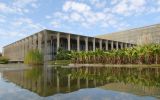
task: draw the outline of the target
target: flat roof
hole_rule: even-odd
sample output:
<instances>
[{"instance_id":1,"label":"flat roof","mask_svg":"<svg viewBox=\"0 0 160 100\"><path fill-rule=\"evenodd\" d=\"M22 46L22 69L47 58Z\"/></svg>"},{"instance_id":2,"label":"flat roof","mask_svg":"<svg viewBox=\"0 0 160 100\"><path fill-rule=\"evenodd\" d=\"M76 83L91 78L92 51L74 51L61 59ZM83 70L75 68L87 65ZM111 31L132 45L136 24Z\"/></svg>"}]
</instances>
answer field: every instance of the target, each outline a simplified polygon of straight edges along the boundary
<instances>
[{"instance_id":1,"label":"flat roof","mask_svg":"<svg viewBox=\"0 0 160 100\"><path fill-rule=\"evenodd\" d=\"M116 42L115 40L105 39L97 37L88 36L76 34L71 33L67 32L56 31L47 29L43 29L45 30L42 30L31 35L25 37L14 42L7 45L2 48L4 48L13 44L17 42L25 39L37 34L45 31L57 32L58 33L69 34L77 36L85 37L98 39L105 40L112 41ZM117 41L117 42L121 42L122 41ZM121 43L125 43L127 42L123 42Z\"/></svg>"},{"instance_id":2,"label":"flat roof","mask_svg":"<svg viewBox=\"0 0 160 100\"><path fill-rule=\"evenodd\" d=\"M160 23L156 24L154 24L140 27L134 28L129 29L115 32L108 33L100 35L94 36L97 37L98 37L106 35L110 35L115 34L113 35L120 33L130 31L134 31L139 30L146 29L154 27L160 26Z\"/></svg>"}]
</instances>

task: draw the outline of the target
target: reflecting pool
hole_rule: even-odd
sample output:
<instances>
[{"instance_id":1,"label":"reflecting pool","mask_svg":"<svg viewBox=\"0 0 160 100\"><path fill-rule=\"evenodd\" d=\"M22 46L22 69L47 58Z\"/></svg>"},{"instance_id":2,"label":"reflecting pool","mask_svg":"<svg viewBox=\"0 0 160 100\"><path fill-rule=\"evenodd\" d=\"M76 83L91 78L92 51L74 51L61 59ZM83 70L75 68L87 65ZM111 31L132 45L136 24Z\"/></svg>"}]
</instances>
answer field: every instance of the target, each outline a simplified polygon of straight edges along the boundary
<instances>
[{"instance_id":1,"label":"reflecting pool","mask_svg":"<svg viewBox=\"0 0 160 100\"><path fill-rule=\"evenodd\" d=\"M59 67L47 66L30 66L27 68L17 68L17 66L15 70L13 64L12 70L4 70L0 71L0 100L156 100L160 99L160 68L139 68L119 67L74 67L70 68L57 66Z\"/></svg>"}]
</instances>

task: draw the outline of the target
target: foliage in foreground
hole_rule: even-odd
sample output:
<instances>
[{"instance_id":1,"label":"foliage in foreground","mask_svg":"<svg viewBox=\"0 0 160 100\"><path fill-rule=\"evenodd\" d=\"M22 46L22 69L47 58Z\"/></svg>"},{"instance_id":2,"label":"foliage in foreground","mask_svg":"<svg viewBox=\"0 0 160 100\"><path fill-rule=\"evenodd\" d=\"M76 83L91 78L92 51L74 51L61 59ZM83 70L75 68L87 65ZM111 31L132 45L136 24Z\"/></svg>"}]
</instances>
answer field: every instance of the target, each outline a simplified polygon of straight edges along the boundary
<instances>
[{"instance_id":1,"label":"foliage in foreground","mask_svg":"<svg viewBox=\"0 0 160 100\"><path fill-rule=\"evenodd\" d=\"M65 50L63 48L59 48L56 56L56 60L70 60L71 58L71 51Z\"/></svg>"},{"instance_id":2,"label":"foliage in foreground","mask_svg":"<svg viewBox=\"0 0 160 100\"><path fill-rule=\"evenodd\" d=\"M36 65L43 64L43 56L41 52L38 51L40 50L34 49L36 50L31 50L27 53L25 57L24 62L26 64Z\"/></svg>"},{"instance_id":3,"label":"foliage in foreground","mask_svg":"<svg viewBox=\"0 0 160 100\"><path fill-rule=\"evenodd\" d=\"M107 51L97 50L95 52L91 51L85 52L86 51L77 52L73 52L71 53L72 57L72 63L95 63L112 64L160 64L160 45L158 44L149 44L145 45L142 45L129 48L118 50Z\"/></svg>"},{"instance_id":4,"label":"foliage in foreground","mask_svg":"<svg viewBox=\"0 0 160 100\"><path fill-rule=\"evenodd\" d=\"M0 59L0 64L7 64L9 61L10 60L6 57L1 56Z\"/></svg>"}]
</instances>

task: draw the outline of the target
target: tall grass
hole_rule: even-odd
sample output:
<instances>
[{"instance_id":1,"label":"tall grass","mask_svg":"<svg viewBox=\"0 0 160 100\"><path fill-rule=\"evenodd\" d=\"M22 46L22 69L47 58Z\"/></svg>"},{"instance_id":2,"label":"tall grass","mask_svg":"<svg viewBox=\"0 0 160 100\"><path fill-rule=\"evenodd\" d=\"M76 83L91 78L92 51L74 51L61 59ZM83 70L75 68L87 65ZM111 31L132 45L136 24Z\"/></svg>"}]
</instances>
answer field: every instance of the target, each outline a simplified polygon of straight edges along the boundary
<instances>
[{"instance_id":1,"label":"tall grass","mask_svg":"<svg viewBox=\"0 0 160 100\"><path fill-rule=\"evenodd\" d=\"M27 53L25 57L24 62L26 64L36 65L43 64L43 56L41 52L38 51L40 50L34 49L36 50L31 50Z\"/></svg>"}]
</instances>

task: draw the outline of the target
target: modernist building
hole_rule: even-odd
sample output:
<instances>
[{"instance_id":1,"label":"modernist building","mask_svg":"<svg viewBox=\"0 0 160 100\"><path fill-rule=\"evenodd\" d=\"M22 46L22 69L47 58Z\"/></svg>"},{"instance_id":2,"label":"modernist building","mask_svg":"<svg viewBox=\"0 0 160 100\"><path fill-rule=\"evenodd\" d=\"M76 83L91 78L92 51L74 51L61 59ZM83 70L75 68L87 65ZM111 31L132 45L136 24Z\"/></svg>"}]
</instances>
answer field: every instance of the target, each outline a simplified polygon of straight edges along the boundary
<instances>
[{"instance_id":1,"label":"modernist building","mask_svg":"<svg viewBox=\"0 0 160 100\"><path fill-rule=\"evenodd\" d=\"M113 32L115 33L106 34L97 36L95 37L106 39L110 39L112 40L124 42L136 44L142 40L140 39L148 39L145 41L149 41L148 40L152 43L160 43L160 24L157 24L149 26L138 28L133 29L117 32Z\"/></svg>"},{"instance_id":2,"label":"modernist building","mask_svg":"<svg viewBox=\"0 0 160 100\"><path fill-rule=\"evenodd\" d=\"M58 48L62 48L67 50L86 51L94 51L98 48L99 49L107 50L120 49L130 47L135 45L133 44L124 42L120 42L106 39L97 38L93 37L85 36L74 34L67 33L54 31L48 30L43 30L37 33L20 40L8 45L3 48L3 52L4 56L6 56L12 61L23 61L26 54L29 50L33 49L37 49L43 53L44 55L45 60L53 60L56 54Z\"/></svg>"}]
</instances>

